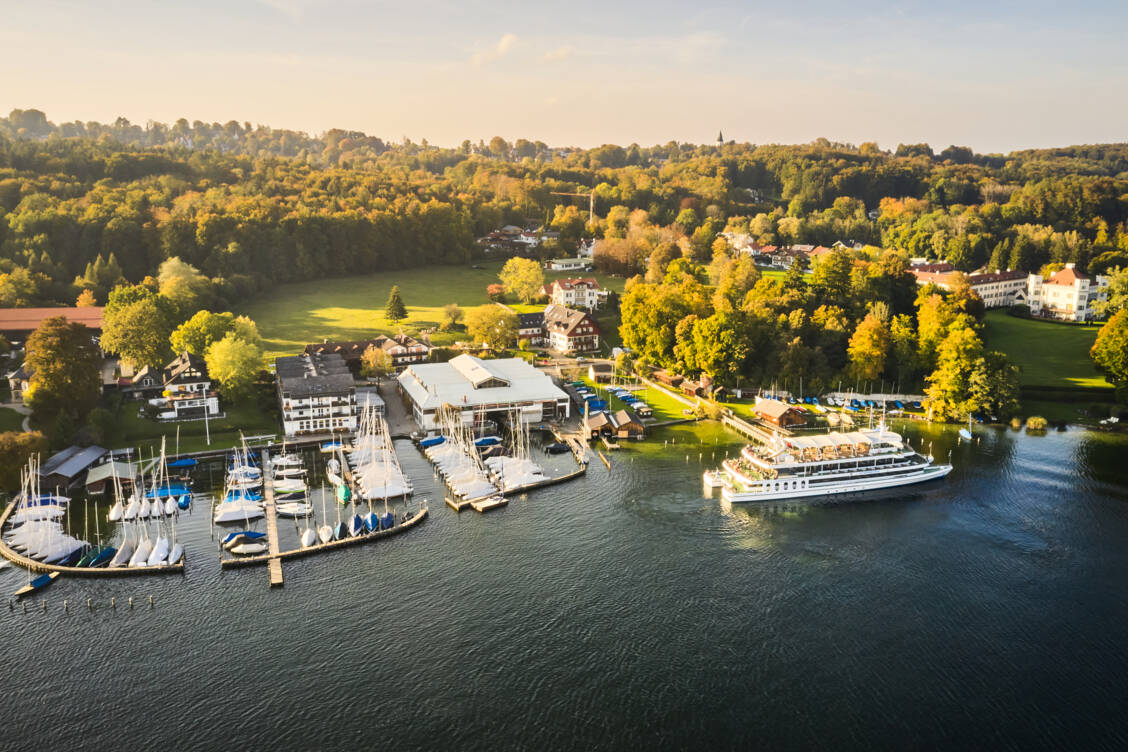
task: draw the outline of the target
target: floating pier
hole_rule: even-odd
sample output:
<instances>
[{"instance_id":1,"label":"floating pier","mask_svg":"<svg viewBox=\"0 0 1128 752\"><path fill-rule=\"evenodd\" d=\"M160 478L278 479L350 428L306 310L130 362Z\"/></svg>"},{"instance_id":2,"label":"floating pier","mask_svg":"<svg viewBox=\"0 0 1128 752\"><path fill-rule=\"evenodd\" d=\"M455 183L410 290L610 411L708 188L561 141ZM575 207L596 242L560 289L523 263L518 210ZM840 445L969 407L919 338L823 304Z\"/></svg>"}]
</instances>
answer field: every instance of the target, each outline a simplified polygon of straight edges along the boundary
<instances>
[{"instance_id":1,"label":"floating pier","mask_svg":"<svg viewBox=\"0 0 1128 752\"><path fill-rule=\"evenodd\" d=\"M470 502L470 506L477 512L482 513L505 506L509 503L506 497L500 495L496 495L480 500Z\"/></svg>"},{"instance_id":2,"label":"floating pier","mask_svg":"<svg viewBox=\"0 0 1128 752\"><path fill-rule=\"evenodd\" d=\"M471 503L470 501L463 499L456 499L446 495L445 500L446 504L457 512L461 512L464 508L468 507Z\"/></svg>"},{"instance_id":3,"label":"floating pier","mask_svg":"<svg viewBox=\"0 0 1128 752\"><path fill-rule=\"evenodd\" d=\"M428 516L428 507L423 506L409 517L393 527L368 533L363 535L336 540L303 548L292 549L272 554L268 553L255 556L221 559L221 567L226 568L264 564L285 559L297 558L320 552L373 541L377 539L396 535L421 523Z\"/></svg>"}]
</instances>

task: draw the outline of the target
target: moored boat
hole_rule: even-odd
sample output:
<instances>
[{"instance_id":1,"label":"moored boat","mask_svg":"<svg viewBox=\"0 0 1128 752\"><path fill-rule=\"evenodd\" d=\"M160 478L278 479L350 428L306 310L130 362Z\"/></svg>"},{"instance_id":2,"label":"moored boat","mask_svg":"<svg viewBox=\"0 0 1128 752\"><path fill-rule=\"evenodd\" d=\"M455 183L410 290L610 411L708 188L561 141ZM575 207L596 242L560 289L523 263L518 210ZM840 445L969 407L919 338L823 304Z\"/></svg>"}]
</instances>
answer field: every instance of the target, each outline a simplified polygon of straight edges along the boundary
<instances>
[{"instance_id":1,"label":"moored boat","mask_svg":"<svg viewBox=\"0 0 1128 752\"><path fill-rule=\"evenodd\" d=\"M933 458L912 450L900 436L882 426L845 433L836 432L802 436L775 436L768 444L746 446L738 458L725 460L722 465L723 481L722 498L730 502L779 501L863 492L915 484L946 477L953 466L934 464Z\"/></svg>"}]
</instances>

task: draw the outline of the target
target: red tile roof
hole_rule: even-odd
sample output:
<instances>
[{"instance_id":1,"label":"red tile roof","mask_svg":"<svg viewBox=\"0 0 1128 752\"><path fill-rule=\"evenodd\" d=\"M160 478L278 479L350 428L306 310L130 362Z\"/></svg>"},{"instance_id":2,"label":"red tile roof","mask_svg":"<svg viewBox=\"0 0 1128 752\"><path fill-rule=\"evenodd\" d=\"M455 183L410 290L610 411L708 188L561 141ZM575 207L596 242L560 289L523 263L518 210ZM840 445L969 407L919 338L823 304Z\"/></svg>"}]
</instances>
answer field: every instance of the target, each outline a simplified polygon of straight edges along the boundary
<instances>
[{"instance_id":1,"label":"red tile roof","mask_svg":"<svg viewBox=\"0 0 1128 752\"><path fill-rule=\"evenodd\" d=\"M0 331L31 331L37 328L46 319L57 316L65 316L71 323L81 323L93 329L102 329L104 322L104 307L85 307L27 308L0 308Z\"/></svg>"},{"instance_id":2,"label":"red tile roof","mask_svg":"<svg viewBox=\"0 0 1128 752\"><path fill-rule=\"evenodd\" d=\"M1049 284L1054 284L1068 286L1072 286L1079 280L1089 280L1087 275L1077 272L1075 268L1068 267L1054 273L1049 279Z\"/></svg>"}]
</instances>

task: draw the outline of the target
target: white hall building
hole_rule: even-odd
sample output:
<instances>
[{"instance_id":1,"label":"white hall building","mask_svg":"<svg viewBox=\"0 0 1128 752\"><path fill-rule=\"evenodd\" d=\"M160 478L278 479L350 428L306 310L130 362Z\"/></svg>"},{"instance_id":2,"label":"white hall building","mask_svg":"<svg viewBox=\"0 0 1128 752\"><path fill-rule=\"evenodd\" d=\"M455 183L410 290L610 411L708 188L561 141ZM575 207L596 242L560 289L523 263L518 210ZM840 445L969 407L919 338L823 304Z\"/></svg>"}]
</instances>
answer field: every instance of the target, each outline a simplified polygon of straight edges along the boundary
<instances>
[{"instance_id":1,"label":"white hall building","mask_svg":"<svg viewBox=\"0 0 1128 752\"><path fill-rule=\"evenodd\" d=\"M1106 298L1109 280L1104 276L1091 277L1076 270L1070 262L1063 269L1056 272L1047 279L1038 274L1029 275L1024 297L1032 315L1052 318L1082 321L1094 318L1093 303Z\"/></svg>"}]
</instances>

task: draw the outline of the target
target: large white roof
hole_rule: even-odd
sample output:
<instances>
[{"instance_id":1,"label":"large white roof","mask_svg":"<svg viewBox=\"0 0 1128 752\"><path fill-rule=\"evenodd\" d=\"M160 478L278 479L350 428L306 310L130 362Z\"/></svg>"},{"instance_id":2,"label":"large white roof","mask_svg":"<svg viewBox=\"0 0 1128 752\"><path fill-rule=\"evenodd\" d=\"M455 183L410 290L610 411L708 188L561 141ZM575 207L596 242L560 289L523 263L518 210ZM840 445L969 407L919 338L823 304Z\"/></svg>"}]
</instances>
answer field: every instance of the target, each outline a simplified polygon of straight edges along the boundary
<instances>
[{"instance_id":1,"label":"large white roof","mask_svg":"<svg viewBox=\"0 0 1128 752\"><path fill-rule=\"evenodd\" d=\"M567 395L553 383L550 377L519 358L484 360L463 353L446 363L412 364L397 377L400 385L416 404L424 410L435 409L446 403L458 406L476 406L535 401L549 401L568 400ZM503 382L509 386L475 386Z\"/></svg>"}]
</instances>

